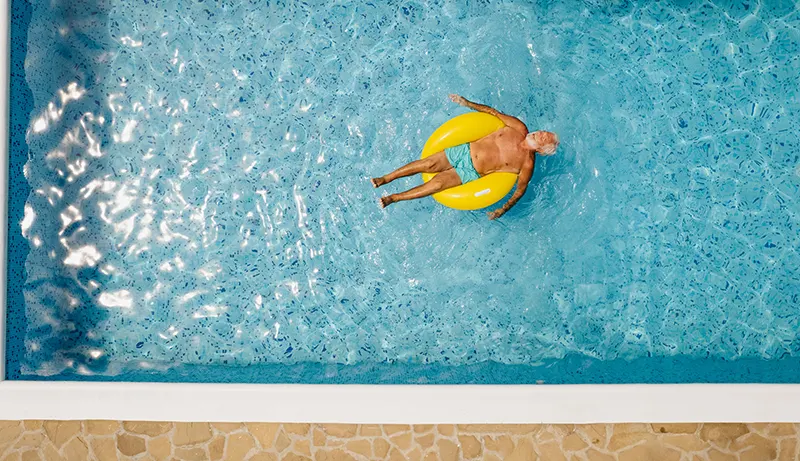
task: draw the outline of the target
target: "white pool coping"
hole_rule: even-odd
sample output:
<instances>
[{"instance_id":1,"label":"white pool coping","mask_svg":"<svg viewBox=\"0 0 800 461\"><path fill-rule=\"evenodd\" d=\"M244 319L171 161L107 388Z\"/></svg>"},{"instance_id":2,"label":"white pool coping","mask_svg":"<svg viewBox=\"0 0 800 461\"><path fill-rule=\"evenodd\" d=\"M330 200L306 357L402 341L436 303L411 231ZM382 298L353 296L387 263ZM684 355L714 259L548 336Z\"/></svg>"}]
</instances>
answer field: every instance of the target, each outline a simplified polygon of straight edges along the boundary
<instances>
[{"instance_id":1,"label":"white pool coping","mask_svg":"<svg viewBox=\"0 0 800 461\"><path fill-rule=\"evenodd\" d=\"M68 383L6 382L0 383L0 419L100 419L123 420L309 422L374 423L577 423L604 422L794 422L800 418L800 385L608 385L496 386L286 385Z\"/></svg>"},{"instance_id":2,"label":"white pool coping","mask_svg":"<svg viewBox=\"0 0 800 461\"><path fill-rule=\"evenodd\" d=\"M468 385L295 385L32 382L3 380L5 360L6 245L7 200L0 200L0 215L4 219L0 231L0 291L0 420L35 419L84 419L192 421L334 422L351 423L546 423L637 422L800 422L800 385L550 385L546 386ZM0 72L0 116L5 122L0 124L0 190L7 191L9 56L9 0L2 0L0 11L0 49L4 50Z\"/></svg>"}]
</instances>

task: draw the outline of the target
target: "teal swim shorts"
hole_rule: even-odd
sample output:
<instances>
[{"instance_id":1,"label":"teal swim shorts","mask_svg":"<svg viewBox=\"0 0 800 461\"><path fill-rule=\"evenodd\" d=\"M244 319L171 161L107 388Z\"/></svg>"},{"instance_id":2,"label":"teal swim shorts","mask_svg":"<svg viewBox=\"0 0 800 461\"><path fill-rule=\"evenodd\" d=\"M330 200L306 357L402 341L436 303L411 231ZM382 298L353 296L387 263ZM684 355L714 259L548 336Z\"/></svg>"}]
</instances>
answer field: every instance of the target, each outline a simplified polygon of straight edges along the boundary
<instances>
[{"instance_id":1,"label":"teal swim shorts","mask_svg":"<svg viewBox=\"0 0 800 461\"><path fill-rule=\"evenodd\" d=\"M466 143L457 146L445 149L445 154L448 161L454 168L461 180L462 184L479 179L480 177L479 173L475 170L471 157L470 143Z\"/></svg>"}]
</instances>

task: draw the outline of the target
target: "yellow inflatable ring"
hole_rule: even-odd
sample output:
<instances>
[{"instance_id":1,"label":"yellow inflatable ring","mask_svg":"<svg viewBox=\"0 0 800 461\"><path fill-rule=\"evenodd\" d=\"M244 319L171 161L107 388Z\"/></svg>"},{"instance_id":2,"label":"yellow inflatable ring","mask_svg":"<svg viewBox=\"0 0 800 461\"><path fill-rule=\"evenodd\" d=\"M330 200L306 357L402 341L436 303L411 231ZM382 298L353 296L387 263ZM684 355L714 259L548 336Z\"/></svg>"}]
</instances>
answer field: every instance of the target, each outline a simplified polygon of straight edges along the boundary
<instances>
[{"instance_id":1,"label":"yellow inflatable ring","mask_svg":"<svg viewBox=\"0 0 800 461\"><path fill-rule=\"evenodd\" d=\"M511 191L517 181L517 174L502 172L497 172L482 177L474 181L434 194L433 198L444 206L461 210L475 210L487 207L499 201ZM448 148L469 142L475 141L505 126L499 118L489 114L477 112L472 112L457 116L448 121L435 130L423 147L421 158L425 158ZM433 173L423 173L422 178L425 183L430 180L437 174Z\"/></svg>"}]
</instances>

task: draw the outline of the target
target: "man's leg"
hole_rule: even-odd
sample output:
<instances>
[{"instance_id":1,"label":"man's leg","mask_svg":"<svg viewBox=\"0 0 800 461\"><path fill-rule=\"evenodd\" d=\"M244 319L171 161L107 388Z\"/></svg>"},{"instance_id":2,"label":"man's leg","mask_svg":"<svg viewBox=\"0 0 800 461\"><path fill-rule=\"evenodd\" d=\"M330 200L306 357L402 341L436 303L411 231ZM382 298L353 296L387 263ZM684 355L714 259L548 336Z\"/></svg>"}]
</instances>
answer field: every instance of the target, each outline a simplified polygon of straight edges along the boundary
<instances>
[{"instance_id":1,"label":"man's leg","mask_svg":"<svg viewBox=\"0 0 800 461\"><path fill-rule=\"evenodd\" d=\"M383 197L380 201L382 208L396 202L421 198L434 194L443 190L461 185L461 181L455 170L451 168L443 172L438 174L428 182L404 192Z\"/></svg>"},{"instance_id":2,"label":"man's leg","mask_svg":"<svg viewBox=\"0 0 800 461\"><path fill-rule=\"evenodd\" d=\"M413 175L419 173L439 173L448 169L452 168L443 151L410 163L384 176L372 179L372 183L376 188L389 183L396 179Z\"/></svg>"}]
</instances>

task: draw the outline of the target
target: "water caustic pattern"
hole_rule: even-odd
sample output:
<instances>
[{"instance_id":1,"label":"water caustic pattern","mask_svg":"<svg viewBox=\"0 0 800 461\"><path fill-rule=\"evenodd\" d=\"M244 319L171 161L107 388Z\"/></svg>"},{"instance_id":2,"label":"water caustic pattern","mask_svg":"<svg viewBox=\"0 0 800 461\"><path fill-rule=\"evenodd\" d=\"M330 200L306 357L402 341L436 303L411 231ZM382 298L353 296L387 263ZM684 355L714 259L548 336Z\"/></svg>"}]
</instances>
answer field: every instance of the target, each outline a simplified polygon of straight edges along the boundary
<instances>
[{"instance_id":1,"label":"water caustic pattern","mask_svg":"<svg viewBox=\"0 0 800 461\"><path fill-rule=\"evenodd\" d=\"M656 356L774 359L800 355L798 332L800 197L799 121L800 13L794 1L672 2L511 1L307 2L244 1L97 2L35 1L25 71L35 99L28 135L31 155L24 171L31 188L21 228L31 247L27 262L25 375L51 375L66 372L103 375L182 364L243 365L278 362L366 363L375 362L534 364L575 354L606 360ZM415 158L433 128L459 112L445 97L451 91L519 115L529 126L558 132L562 141L558 155L540 160L526 199L497 223L480 213L447 210L428 199L380 210L368 179ZM394 190L418 184L418 177L387 186Z\"/></svg>"}]
</instances>

